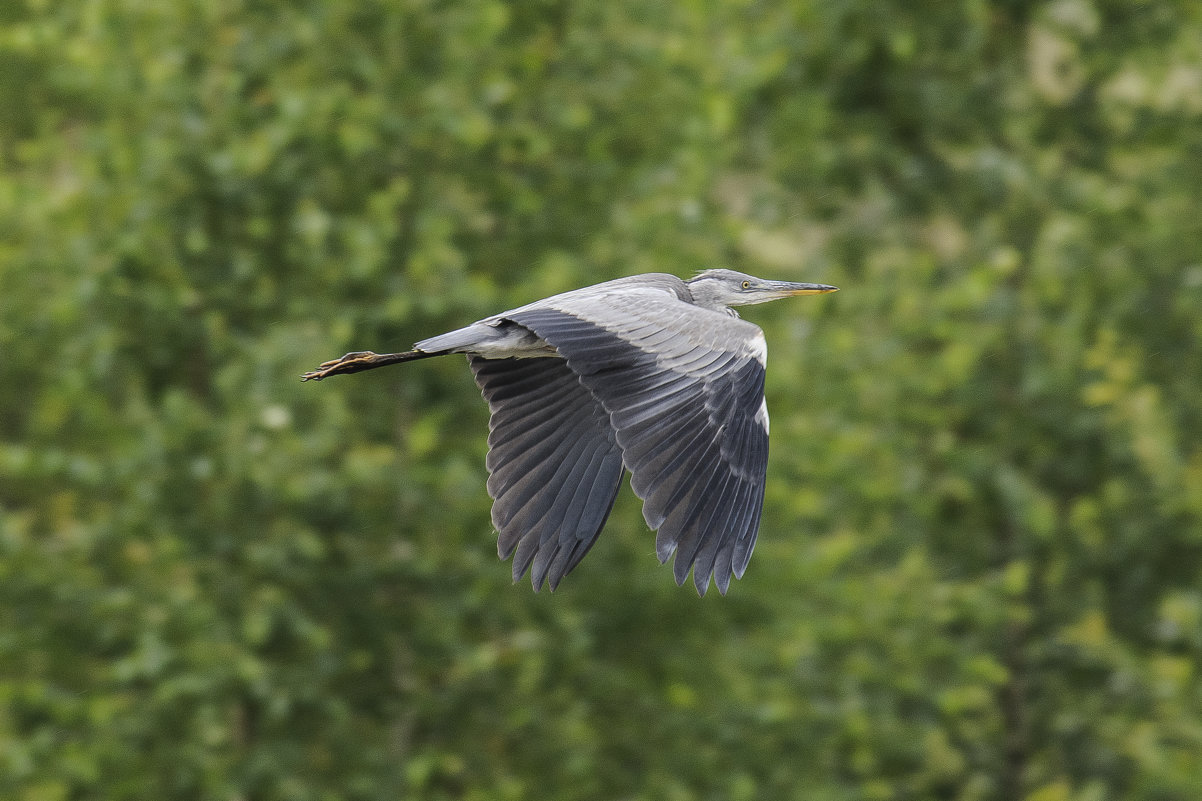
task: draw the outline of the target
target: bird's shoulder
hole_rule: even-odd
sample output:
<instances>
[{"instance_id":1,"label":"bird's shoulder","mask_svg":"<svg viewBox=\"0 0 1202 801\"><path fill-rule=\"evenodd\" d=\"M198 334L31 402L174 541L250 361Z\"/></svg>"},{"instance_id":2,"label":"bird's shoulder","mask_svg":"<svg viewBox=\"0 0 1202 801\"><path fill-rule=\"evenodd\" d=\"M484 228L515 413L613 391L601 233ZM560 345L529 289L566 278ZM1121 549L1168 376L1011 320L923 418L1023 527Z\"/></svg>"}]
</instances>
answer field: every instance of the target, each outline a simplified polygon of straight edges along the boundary
<instances>
[{"instance_id":1,"label":"bird's shoulder","mask_svg":"<svg viewBox=\"0 0 1202 801\"><path fill-rule=\"evenodd\" d=\"M650 341L655 341L654 351L690 351L697 347L736 352L762 360L764 337L759 327L734 315L697 306L692 303L687 284L678 277L668 274L653 273L617 279L552 296L496 316L495 318L519 322L530 312L553 312L570 316L616 335L637 348Z\"/></svg>"},{"instance_id":2,"label":"bird's shoulder","mask_svg":"<svg viewBox=\"0 0 1202 801\"><path fill-rule=\"evenodd\" d=\"M687 284L677 276L663 273L651 273L619 278L553 295L495 315L495 319L507 318L517 313L533 309L598 307L628 299L642 297L667 303L687 303L692 300Z\"/></svg>"}]
</instances>

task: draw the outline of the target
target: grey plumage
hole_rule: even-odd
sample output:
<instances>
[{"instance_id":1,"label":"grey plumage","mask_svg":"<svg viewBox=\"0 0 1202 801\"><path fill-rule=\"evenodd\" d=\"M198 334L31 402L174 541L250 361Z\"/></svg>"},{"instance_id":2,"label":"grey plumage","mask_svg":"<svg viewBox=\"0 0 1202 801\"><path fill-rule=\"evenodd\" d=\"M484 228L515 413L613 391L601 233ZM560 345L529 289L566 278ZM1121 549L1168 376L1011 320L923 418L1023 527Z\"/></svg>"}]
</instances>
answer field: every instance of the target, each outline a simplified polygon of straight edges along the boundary
<instances>
[{"instance_id":1,"label":"grey plumage","mask_svg":"<svg viewBox=\"0 0 1202 801\"><path fill-rule=\"evenodd\" d=\"M590 549L607 519L626 470L649 527L657 531L656 554L663 563L675 554L674 577L683 584L691 568L697 592L704 595L711 578L724 595L732 576L742 577L755 545L764 494L768 449L768 417L763 395L766 346L761 329L740 319L730 307L790 296L835 291L833 286L767 281L729 270L710 270L686 282L665 273L624 278L553 296L416 343L412 351L397 354L351 353L303 376L307 381L446 353L465 353L490 410L488 485L501 559L512 556L514 581L528 570L536 590L546 582L554 590Z\"/></svg>"}]
</instances>

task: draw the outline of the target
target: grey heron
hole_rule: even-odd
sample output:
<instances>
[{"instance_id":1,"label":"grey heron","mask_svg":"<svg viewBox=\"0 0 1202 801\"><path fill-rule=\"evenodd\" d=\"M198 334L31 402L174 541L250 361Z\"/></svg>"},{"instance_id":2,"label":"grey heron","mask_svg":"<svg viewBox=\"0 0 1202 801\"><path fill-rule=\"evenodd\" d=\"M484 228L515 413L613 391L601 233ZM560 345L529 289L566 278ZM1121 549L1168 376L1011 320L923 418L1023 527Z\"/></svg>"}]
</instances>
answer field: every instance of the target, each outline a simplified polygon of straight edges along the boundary
<instances>
[{"instance_id":1,"label":"grey heron","mask_svg":"<svg viewBox=\"0 0 1202 801\"><path fill-rule=\"evenodd\" d=\"M536 592L546 581L553 591L590 549L607 520L626 470L650 528L656 531L656 553L661 564L675 554L674 577L679 586L691 571L698 593L704 596L711 578L724 595L732 575L742 578L757 539L766 481L769 419L764 396L766 341L760 327L740 319L732 307L837 290L829 285L766 280L730 270L716 268L686 281L667 273L630 276L559 294L421 341L404 353L351 352L301 377L311 381L444 354L464 353L490 410L487 490L493 500L491 519L498 532L498 556L512 559L515 583L528 569Z\"/></svg>"}]
</instances>

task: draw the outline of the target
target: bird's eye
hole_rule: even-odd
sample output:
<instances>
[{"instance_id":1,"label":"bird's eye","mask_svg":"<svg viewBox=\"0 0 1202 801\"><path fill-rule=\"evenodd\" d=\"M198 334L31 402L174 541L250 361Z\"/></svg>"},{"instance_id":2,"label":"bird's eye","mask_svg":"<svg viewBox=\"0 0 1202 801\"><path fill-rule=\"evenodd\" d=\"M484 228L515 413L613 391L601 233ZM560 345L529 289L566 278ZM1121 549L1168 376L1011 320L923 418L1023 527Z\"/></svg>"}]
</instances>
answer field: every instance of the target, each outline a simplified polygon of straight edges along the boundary
<instances>
[{"instance_id":1,"label":"bird's eye","mask_svg":"<svg viewBox=\"0 0 1202 801\"><path fill-rule=\"evenodd\" d=\"M751 282L746 280L742 282L741 287L745 290L750 288L751 284Z\"/></svg>"}]
</instances>

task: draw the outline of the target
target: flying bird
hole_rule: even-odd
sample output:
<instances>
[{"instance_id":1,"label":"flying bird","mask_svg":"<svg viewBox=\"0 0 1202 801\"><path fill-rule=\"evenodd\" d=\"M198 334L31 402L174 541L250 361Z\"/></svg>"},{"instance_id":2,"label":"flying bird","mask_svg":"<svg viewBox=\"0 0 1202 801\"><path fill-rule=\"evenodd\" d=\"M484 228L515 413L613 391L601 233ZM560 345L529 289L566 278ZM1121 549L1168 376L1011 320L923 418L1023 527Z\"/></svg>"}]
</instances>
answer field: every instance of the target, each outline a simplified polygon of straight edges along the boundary
<instances>
[{"instance_id":1,"label":"flying bird","mask_svg":"<svg viewBox=\"0 0 1202 801\"><path fill-rule=\"evenodd\" d=\"M528 569L536 592L546 581L553 591L591 548L607 519L626 470L649 527L657 532L656 553L662 564L675 554L674 577L679 586L692 570L696 591L704 597L711 578L724 595L733 575L741 579L756 543L766 480L769 420L764 394L766 343L762 329L741 319L732 307L837 290L829 285L766 280L730 270L716 268L688 280L656 273L626 277L555 295L418 342L404 353L351 352L302 376L307 381L452 353L464 353L490 410L487 490L493 500L491 519L499 534L498 553L503 560L511 557L515 583Z\"/></svg>"}]
</instances>

